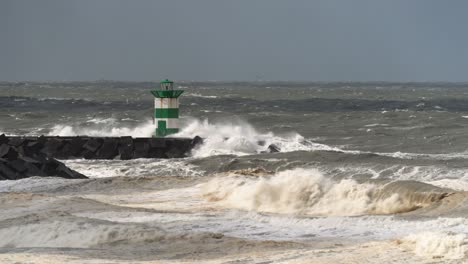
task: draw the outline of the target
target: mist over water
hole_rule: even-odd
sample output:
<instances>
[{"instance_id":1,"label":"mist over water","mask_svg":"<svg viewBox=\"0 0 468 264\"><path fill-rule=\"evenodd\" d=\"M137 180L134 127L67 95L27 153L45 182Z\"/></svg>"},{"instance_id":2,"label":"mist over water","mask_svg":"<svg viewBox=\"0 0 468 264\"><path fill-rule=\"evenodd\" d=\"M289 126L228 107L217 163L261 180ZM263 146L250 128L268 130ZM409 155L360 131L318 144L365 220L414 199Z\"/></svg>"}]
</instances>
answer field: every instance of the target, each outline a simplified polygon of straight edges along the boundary
<instances>
[{"instance_id":1,"label":"mist over water","mask_svg":"<svg viewBox=\"0 0 468 264\"><path fill-rule=\"evenodd\" d=\"M245 259L252 254L265 261L284 261L286 255L304 262L324 247L333 250L323 255L316 261L323 263L359 255L372 260L382 258L372 252L385 252L388 261L393 260L425 263L435 259L465 261L467 256L468 174L468 86L464 84L440 83L292 83L278 82L226 83L214 82L198 83L182 82L180 87L186 91L181 98L181 131L174 137L203 137L204 144L194 149L188 158L166 160L144 159L125 161L71 160L63 161L71 168L89 176L89 180L69 181L61 179L30 178L14 182L0 182L0 206L5 213L0 218L1 248L47 247L36 255L60 251L62 247L77 247L76 255L100 259L86 250L102 249L106 260L128 259L127 253L137 248L148 255L157 244L164 259L178 258L188 252L214 252L218 242L225 247L214 259L225 261ZM0 83L0 132L12 135L110 136L150 137L154 130L152 119L153 101L149 91L156 83L85 82L81 83ZM282 152L268 153L269 144L275 144ZM194 260L207 261L204 254L194 254ZM260 253L265 250L277 252L266 257ZM256 248L255 253L241 251L250 247ZM283 243L276 248L267 241ZM19 234L32 234L26 239Z\"/></svg>"}]
</instances>

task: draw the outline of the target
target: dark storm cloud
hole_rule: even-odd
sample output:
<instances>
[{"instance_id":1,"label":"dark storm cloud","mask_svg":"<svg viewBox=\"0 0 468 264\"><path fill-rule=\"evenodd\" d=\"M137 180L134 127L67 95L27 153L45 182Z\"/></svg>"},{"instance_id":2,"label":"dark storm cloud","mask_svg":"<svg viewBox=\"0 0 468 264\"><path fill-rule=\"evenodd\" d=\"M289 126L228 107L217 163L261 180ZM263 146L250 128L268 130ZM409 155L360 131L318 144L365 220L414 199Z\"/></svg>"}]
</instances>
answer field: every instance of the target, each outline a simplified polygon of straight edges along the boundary
<instances>
[{"instance_id":1,"label":"dark storm cloud","mask_svg":"<svg viewBox=\"0 0 468 264\"><path fill-rule=\"evenodd\" d=\"M389 1L356 0L290 1L218 1L118 1L112 0L48 1L0 0L0 80L90 80L103 79L126 80L154 80L167 76L175 79L196 80L254 80L259 77L271 80L346 80L428 81L435 80L459 81L467 79L468 59L468 37L466 33L468 2L464 1L395 0Z\"/></svg>"}]
</instances>

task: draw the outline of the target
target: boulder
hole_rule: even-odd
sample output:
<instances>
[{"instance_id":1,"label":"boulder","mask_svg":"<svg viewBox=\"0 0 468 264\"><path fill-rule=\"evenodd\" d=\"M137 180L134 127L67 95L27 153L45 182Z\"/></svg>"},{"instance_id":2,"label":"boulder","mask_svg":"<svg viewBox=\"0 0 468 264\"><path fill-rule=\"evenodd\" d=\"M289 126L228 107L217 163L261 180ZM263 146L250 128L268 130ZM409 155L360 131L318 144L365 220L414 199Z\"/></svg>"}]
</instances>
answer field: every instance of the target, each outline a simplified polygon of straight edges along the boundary
<instances>
[{"instance_id":1,"label":"boulder","mask_svg":"<svg viewBox=\"0 0 468 264\"><path fill-rule=\"evenodd\" d=\"M38 152L44 147L44 143L38 140L34 141L32 141L27 143L24 147L33 152Z\"/></svg>"},{"instance_id":2,"label":"boulder","mask_svg":"<svg viewBox=\"0 0 468 264\"><path fill-rule=\"evenodd\" d=\"M173 146L173 147L169 149L169 150L165 152L165 156L168 158L181 158L185 156L184 154L185 154L184 150Z\"/></svg>"},{"instance_id":3,"label":"boulder","mask_svg":"<svg viewBox=\"0 0 468 264\"><path fill-rule=\"evenodd\" d=\"M195 146L203 144L203 139L201 137L197 136L195 136L192 140L190 144L191 148L195 147Z\"/></svg>"},{"instance_id":4,"label":"boulder","mask_svg":"<svg viewBox=\"0 0 468 264\"><path fill-rule=\"evenodd\" d=\"M269 154L270 153L276 153L281 151L281 150L278 146L274 144L270 144L268 147Z\"/></svg>"},{"instance_id":5,"label":"boulder","mask_svg":"<svg viewBox=\"0 0 468 264\"><path fill-rule=\"evenodd\" d=\"M134 153L133 157L136 158L147 158L150 147L148 142L142 141L137 141L135 142L134 143Z\"/></svg>"},{"instance_id":6,"label":"boulder","mask_svg":"<svg viewBox=\"0 0 468 264\"><path fill-rule=\"evenodd\" d=\"M55 174L60 177L70 179L86 179L87 177L82 174L70 169L62 163L60 163L57 167Z\"/></svg>"},{"instance_id":7,"label":"boulder","mask_svg":"<svg viewBox=\"0 0 468 264\"><path fill-rule=\"evenodd\" d=\"M81 152L80 157L83 157L85 159L95 159L96 157L96 153L92 151L85 149L84 149L82 153Z\"/></svg>"},{"instance_id":8,"label":"boulder","mask_svg":"<svg viewBox=\"0 0 468 264\"><path fill-rule=\"evenodd\" d=\"M84 147L83 147L87 140L81 137L77 137L70 140L69 145L69 150L70 154L74 157L79 157L80 153L83 151Z\"/></svg>"},{"instance_id":9,"label":"boulder","mask_svg":"<svg viewBox=\"0 0 468 264\"><path fill-rule=\"evenodd\" d=\"M44 172L39 169L41 168L39 168L41 164L39 163L38 165L37 163L25 162L25 166L27 169L26 173L25 171L25 176L29 177L38 176L47 176Z\"/></svg>"},{"instance_id":10,"label":"boulder","mask_svg":"<svg viewBox=\"0 0 468 264\"><path fill-rule=\"evenodd\" d=\"M10 138L10 139L8 143L11 146L18 147L23 144L25 143L26 139L22 137L14 137Z\"/></svg>"},{"instance_id":11,"label":"boulder","mask_svg":"<svg viewBox=\"0 0 468 264\"><path fill-rule=\"evenodd\" d=\"M46 159L46 160L42 165L41 169L46 175L51 176L56 176L57 167L61 164L60 162L54 159L50 158L48 159Z\"/></svg>"},{"instance_id":12,"label":"boulder","mask_svg":"<svg viewBox=\"0 0 468 264\"><path fill-rule=\"evenodd\" d=\"M151 148L165 148L166 146L166 139L164 138L151 138L148 140Z\"/></svg>"},{"instance_id":13,"label":"boulder","mask_svg":"<svg viewBox=\"0 0 468 264\"><path fill-rule=\"evenodd\" d=\"M9 141L8 137L4 134L1 134L0 137L0 145L1 145L8 142Z\"/></svg>"},{"instance_id":14,"label":"boulder","mask_svg":"<svg viewBox=\"0 0 468 264\"><path fill-rule=\"evenodd\" d=\"M120 157L121 160L128 160L133 158L134 145L132 137L121 137L119 140L118 153Z\"/></svg>"},{"instance_id":15,"label":"boulder","mask_svg":"<svg viewBox=\"0 0 468 264\"><path fill-rule=\"evenodd\" d=\"M23 156L18 159L20 159L27 163L36 164L40 164L42 163L38 160L30 157L24 156Z\"/></svg>"},{"instance_id":16,"label":"boulder","mask_svg":"<svg viewBox=\"0 0 468 264\"><path fill-rule=\"evenodd\" d=\"M25 166L25 161L20 159L16 159L8 163L8 166L18 172L22 174L26 171L29 169Z\"/></svg>"},{"instance_id":17,"label":"boulder","mask_svg":"<svg viewBox=\"0 0 468 264\"><path fill-rule=\"evenodd\" d=\"M101 146L103 142L103 139L101 138L90 138L83 146L83 148L88 150L92 152L96 152Z\"/></svg>"},{"instance_id":18,"label":"boulder","mask_svg":"<svg viewBox=\"0 0 468 264\"><path fill-rule=\"evenodd\" d=\"M68 159L73 157L73 155L71 153L71 147L69 143L68 142L64 142L63 146L61 148L54 156L55 158L62 159Z\"/></svg>"},{"instance_id":19,"label":"boulder","mask_svg":"<svg viewBox=\"0 0 468 264\"><path fill-rule=\"evenodd\" d=\"M9 151L10 150L10 146L7 144L1 144L0 147L0 158L4 157Z\"/></svg>"},{"instance_id":20,"label":"boulder","mask_svg":"<svg viewBox=\"0 0 468 264\"><path fill-rule=\"evenodd\" d=\"M59 153L64 156L69 156L71 149L71 141L67 138L46 138L44 137L35 139L14 137L4 139L3 137L0 137L3 143L0 146L0 180L15 180L27 177L38 176L56 176L71 179L79 179L87 177L69 168L59 161L49 156L55 156Z\"/></svg>"},{"instance_id":21,"label":"boulder","mask_svg":"<svg viewBox=\"0 0 468 264\"><path fill-rule=\"evenodd\" d=\"M150 148L148 152L148 158L167 158L167 156L165 154L165 148Z\"/></svg>"},{"instance_id":22,"label":"boulder","mask_svg":"<svg viewBox=\"0 0 468 264\"><path fill-rule=\"evenodd\" d=\"M112 159L119 154L118 149L118 143L117 139L107 138L109 139L105 139L101 147L97 153L96 158L101 159Z\"/></svg>"},{"instance_id":23,"label":"boulder","mask_svg":"<svg viewBox=\"0 0 468 264\"><path fill-rule=\"evenodd\" d=\"M19 153L18 152L15 148L6 144L2 144L0 147L0 158L4 158L8 160L13 160L17 159Z\"/></svg>"},{"instance_id":24,"label":"boulder","mask_svg":"<svg viewBox=\"0 0 468 264\"><path fill-rule=\"evenodd\" d=\"M57 154L58 152L63 145L64 143L62 139L59 139L54 138L47 140L44 144L44 146L41 151L43 153L47 155L48 156L55 156L56 152Z\"/></svg>"},{"instance_id":25,"label":"boulder","mask_svg":"<svg viewBox=\"0 0 468 264\"><path fill-rule=\"evenodd\" d=\"M2 178L10 180L16 180L17 178L17 173L12 169L8 166L7 167L8 161L2 160L0 162L0 176L2 176Z\"/></svg>"}]
</instances>

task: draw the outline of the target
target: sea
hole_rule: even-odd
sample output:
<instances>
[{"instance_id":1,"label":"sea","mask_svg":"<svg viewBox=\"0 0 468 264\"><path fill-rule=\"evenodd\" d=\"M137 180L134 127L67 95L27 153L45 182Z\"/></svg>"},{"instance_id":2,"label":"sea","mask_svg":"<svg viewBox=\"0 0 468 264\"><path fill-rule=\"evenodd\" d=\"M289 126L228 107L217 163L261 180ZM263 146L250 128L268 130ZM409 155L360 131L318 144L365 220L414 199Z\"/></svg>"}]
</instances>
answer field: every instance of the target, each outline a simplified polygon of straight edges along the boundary
<instances>
[{"instance_id":1,"label":"sea","mask_svg":"<svg viewBox=\"0 0 468 264\"><path fill-rule=\"evenodd\" d=\"M204 143L193 150L186 159L62 160L66 165L90 178L81 180L35 177L13 181L0 181L0 263L468 263L468 83L319 82L259 81L251 82L179 81L175 87L185 91L180 98L180 131L172 137L203 137ZM158 88L158 82L95 81L91 82L0 82L0 134L34 136L118 136L151 137L155 128L153 121L154 99L149 90ZM277 153L268 153L270 143L282 150Z\"/></svg>"}]
</instances>

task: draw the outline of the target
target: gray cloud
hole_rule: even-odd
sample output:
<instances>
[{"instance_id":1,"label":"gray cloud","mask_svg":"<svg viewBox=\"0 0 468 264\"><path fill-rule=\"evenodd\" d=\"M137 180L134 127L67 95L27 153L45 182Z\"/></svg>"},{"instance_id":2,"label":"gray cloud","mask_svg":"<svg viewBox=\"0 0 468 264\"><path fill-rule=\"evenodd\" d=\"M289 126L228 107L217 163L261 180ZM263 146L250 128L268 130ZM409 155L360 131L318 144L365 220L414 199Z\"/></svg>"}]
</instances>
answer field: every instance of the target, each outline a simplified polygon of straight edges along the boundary
<instances>
[{"instance_id":1,"label":"gray cloud","mask_svg":"<svg viewBox=\"0 0 468 264\"><path fill-rule=\"evenodd\" d=\"M82 0L78 1L44 0L39 1L1 0L0 5L0 80L93 80L102 79L125 80L154 80L166 77L188 80L254 80L259 76L271 80L307 80L324 81L343 80L366 81L378 80L397 81L461 81L467 79L468 59L468 37L466 33L468 2L459 0L449 1L422 0L406 1L399 0L385 1L358 0L278 1L267 0L247 1L204 0L192 1L150 1Z\"/></svg>"}]
</instances>

